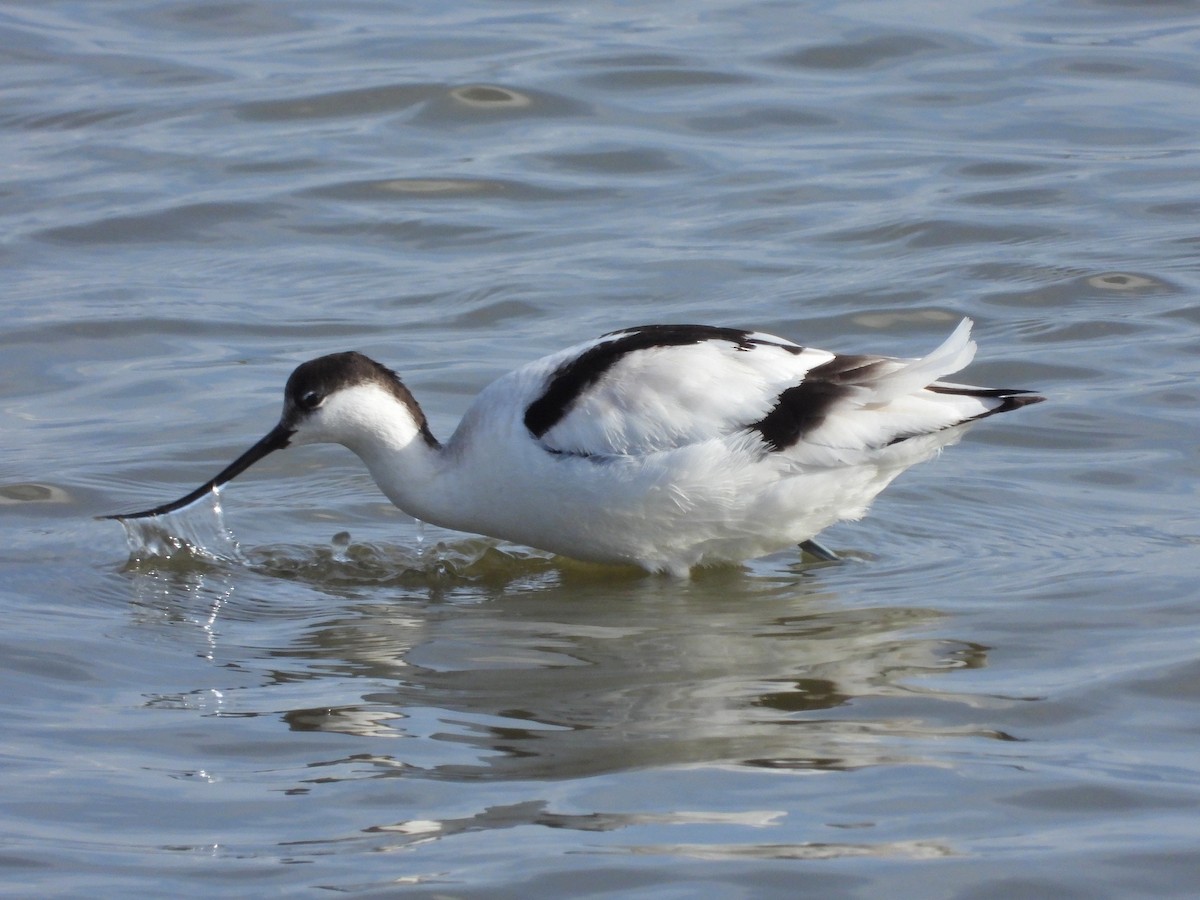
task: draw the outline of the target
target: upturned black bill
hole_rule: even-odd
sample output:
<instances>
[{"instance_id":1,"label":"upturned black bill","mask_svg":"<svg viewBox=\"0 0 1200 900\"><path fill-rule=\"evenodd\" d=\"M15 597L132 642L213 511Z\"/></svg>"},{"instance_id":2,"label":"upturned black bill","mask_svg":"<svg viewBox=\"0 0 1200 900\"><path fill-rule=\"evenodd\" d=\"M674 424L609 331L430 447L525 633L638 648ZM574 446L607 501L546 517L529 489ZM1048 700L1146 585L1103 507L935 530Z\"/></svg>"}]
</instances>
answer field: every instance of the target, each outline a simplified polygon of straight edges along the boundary
<instances>
[{"instance_id":1,"label":"upturned black bill","mask_svg":"<svg viewBox=\"0 0 1200 900\"><path fill-rule=\"evenodd\" d=\"M272 452L287 447L294 430L281 423L212 479L179 499L141 512L102 516L98 518L122 520L153 517L169 513L188 506L230 481L255 463Z\"/></svg>"}]
</instances>

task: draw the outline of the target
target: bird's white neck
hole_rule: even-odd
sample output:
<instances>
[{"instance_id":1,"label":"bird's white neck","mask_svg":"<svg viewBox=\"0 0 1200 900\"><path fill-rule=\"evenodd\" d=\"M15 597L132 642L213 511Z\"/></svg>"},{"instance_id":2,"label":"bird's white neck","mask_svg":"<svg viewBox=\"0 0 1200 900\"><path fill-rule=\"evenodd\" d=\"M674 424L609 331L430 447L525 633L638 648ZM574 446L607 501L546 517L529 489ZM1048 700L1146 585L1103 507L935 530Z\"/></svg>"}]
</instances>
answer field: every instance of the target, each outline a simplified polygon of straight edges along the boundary
<instances>
[{"instance_id":1,"label":"bird's white neck","mask_svg":"<svg viewBox=\"0 0 1200 900\"><path fill-rule=\"evenodd\" d=\"M446 507L451 497L442 482L445 469L444 450L439 446L429 444L418 434L405 434L390 430L372 434L360 441L345 444L363 461L376 484L394 505L410 515L433 524L449 525L449 511Z\"/></svg>"},{"instance_id":2,"label":"bird's white neck","mask_svg":"<svg viewBox=\"0 0 1200 900\"><path fill-rule=\"evenodd\" d=\"M454 498L444 483L446 453L425 426L424 418L414 401L409 405L379 386L364 384L337 392L298 430L292 441L293 445L312 443L338 443L353 451L364 463L380 489L397 507L420 519L440 525L447 520Z\"/></svg>"}]
</instances>

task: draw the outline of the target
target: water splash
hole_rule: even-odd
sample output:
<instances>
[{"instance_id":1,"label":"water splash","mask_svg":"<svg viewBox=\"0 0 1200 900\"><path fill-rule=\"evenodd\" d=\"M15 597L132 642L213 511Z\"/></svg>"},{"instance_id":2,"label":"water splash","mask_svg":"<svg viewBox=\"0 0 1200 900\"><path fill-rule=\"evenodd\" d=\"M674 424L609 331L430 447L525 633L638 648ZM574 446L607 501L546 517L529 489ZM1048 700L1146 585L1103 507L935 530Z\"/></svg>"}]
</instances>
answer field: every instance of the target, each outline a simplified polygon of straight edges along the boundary
<instances>
[{"instance_id":1,"label":"water splash","mask_svg":"<svg viewBox=\"0 0 1200 900\"><path fill-rule=\"evenodd\" d=\"M173 573L197 578L226 568L231 563L274 577L303 580L329 588L387 584L438 586L454 583L506 583L513 580L548 577L557 569L554 555L483 538L432 541L419 521L415 544L399 545L356 542L348 530L334 533L326 546L292 545L265 545L243 549L224 519L219 490L214 491L184 508L154 517L119 519L124 529L130 553L127 568L145 573Z\"/></svg>"},{"instance_id":2,"label":"water splash","mask_svg":"<svg viewBox=\"0 0 1200 900\"><path fill-rule=\"evenodd\" d=\"M335 534L331 539L332 561L339 563L343 563L350 562L350 558L347 552L351 544L351 534L347 531L342 531Z\"/></svg>"},{"instance_id":3,"label":"water splash","mask_svg":"<svg viewBox=\"0 0 1200 900\"><path fill-rule=\"evenodd\" d=\"M424 547L402 544L351 541L349 533L343 532L334 536L328 546L280 544L254 546L246 550L247 563L251 569L268 577L298 580L326 589L345 589L374 586L434 587L441 588L469 585L503 585L530 580L559 578L559 561L550 554L513 545L504 545L492 539L472 538L438 542Z\"/></svg>"},{"instance_id":4,"label":"water splash","mask_svg":"<svg viewBox=\"0 0 1200 900\"><path fill-rule=\"evenodd\" d=\"M145 518L120 519L129 546L131 562L135 563L158 559L175 560L195 560L211 562L246 562L235 536L225 523L218 489L214 489L208 497L183 509L163 515Z\"/></svg>"}]
</instances>

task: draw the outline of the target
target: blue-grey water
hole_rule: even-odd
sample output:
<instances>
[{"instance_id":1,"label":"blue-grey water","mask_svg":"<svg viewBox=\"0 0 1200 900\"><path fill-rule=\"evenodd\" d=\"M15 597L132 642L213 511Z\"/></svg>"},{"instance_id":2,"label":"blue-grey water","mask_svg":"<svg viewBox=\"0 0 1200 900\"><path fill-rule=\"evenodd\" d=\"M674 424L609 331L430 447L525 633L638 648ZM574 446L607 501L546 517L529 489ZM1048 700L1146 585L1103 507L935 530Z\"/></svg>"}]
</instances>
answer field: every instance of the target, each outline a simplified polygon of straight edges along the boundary
<instances>
[{"instance_id":1,"label":"blue-grey water","mask_svg":"<svg viewBox=\"0 0 1200 900\"><path fill-rule=\"evenodd\" d=\"M1200 882L1200 463L1200 7L1184 0L589 3L42 0L0 3L0 604L0 892L26 897L261 896L1008 898L1193 897ZM355 458L336 447L276 453L221 494L226 536L209 509L188 518L211 555L131 553L121 526L92 517L168 501L205 480L273 425L290 368L320 353L357 348L399 369L444 437L481 386L521 362L625 324L691 321L758 327L827 349L918 355L935 346L967 314L982 348L968 380L1043 390L1050 402L980 424L961 444L892 485L867 519L826 533L842 564L806 567L790 552L680 581L581 565L416 524L384 502Z\"/></svg>"}]
</instances>

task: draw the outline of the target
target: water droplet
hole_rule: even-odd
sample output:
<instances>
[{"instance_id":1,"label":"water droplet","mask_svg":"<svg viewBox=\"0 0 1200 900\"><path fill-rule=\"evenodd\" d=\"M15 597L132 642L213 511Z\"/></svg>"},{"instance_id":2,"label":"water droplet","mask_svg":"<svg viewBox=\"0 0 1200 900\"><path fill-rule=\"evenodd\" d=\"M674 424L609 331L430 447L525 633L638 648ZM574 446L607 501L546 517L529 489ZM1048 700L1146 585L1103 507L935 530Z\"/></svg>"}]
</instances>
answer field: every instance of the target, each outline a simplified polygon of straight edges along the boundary
<instances>
[{"instance_id":1,"label":"water droplet","mask_svg":"<svg viewBox=\"0 0 1200 900\"><path fill-rule=\"evenodd\" d=\"M347 531L342 531L335 534L331 539L332 555L333 559L338 562L348 562L349 558L346 553L351 543L351 534Z\"/></svg>"}]
</instances>

